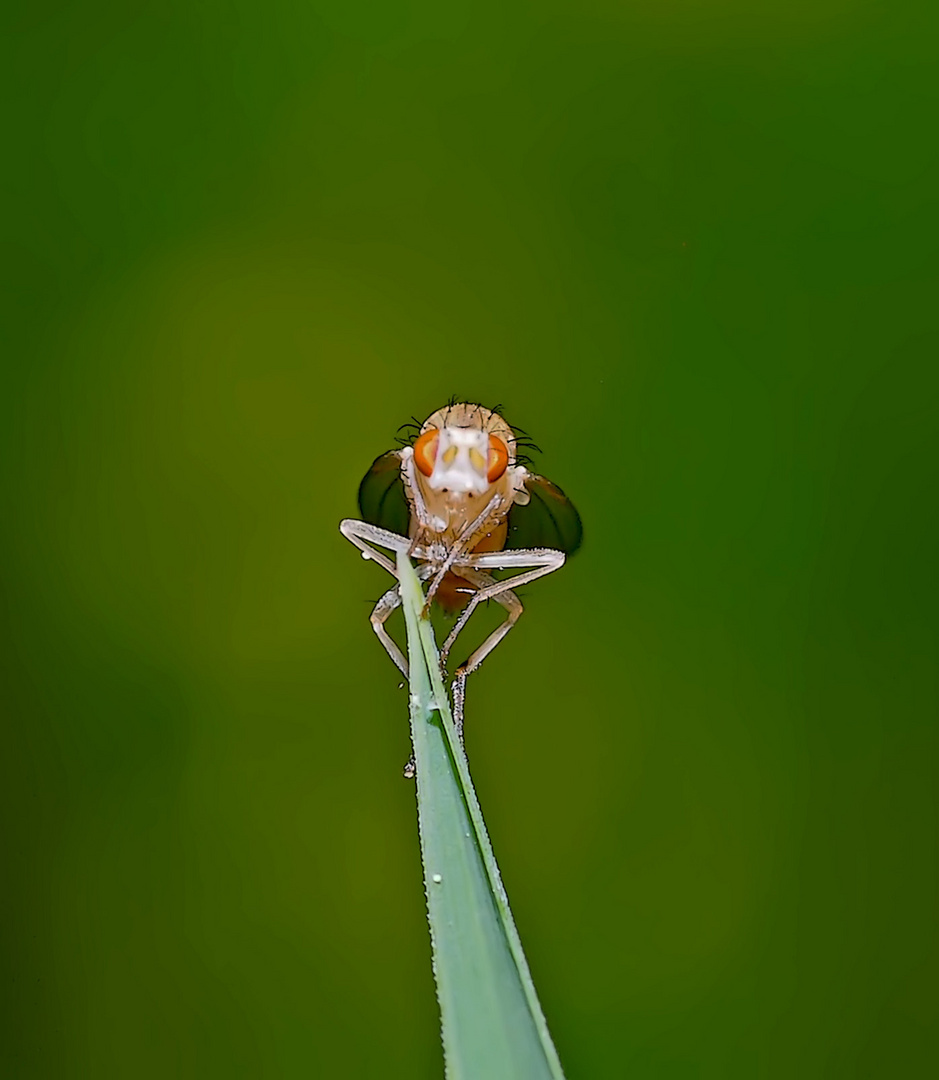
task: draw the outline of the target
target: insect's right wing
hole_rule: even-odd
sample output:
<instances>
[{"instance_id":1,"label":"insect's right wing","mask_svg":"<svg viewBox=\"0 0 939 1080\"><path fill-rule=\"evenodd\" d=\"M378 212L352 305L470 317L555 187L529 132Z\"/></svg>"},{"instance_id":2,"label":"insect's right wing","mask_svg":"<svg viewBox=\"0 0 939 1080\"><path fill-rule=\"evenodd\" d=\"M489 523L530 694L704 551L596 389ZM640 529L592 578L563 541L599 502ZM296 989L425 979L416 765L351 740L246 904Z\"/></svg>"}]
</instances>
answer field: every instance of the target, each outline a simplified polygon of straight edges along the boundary
<instances>
[{"instance_id":1,"label":"insect's right wing","mask_svg":"<svg viewBox=\"0 0 939 1080\"><path fill-rule=\"evenodd\" d=\"M358 492L358 501L362 519L369 523L404 536L408 535L410 514L401 474L401 459L399 451L391 451L377 458L361 481Z\"/></svg>"},{"instance_id":2,"label":"insect's right wing","mask_svg":"<svg viewBox=\"0 0 939 1080\"><path fill-rule=\"evenodd\" d=\"M541 476L529 474L524 484L531 497L527 505L515 504L509 512L506 549L537 548L549 548L572 554L580 547L583 536L583 529L579 515L573 504L559 487Z\"/></svg>"}]
</instances>

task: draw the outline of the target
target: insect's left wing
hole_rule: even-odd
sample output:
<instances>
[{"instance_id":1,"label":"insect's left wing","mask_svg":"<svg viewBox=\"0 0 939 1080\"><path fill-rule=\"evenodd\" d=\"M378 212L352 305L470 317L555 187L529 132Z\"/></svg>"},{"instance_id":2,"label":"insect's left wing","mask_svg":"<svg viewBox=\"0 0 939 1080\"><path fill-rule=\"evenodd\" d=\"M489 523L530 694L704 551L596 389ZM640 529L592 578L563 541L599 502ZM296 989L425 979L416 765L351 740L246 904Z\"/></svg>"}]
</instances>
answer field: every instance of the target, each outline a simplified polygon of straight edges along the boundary
<instances>
[{"instance_id":1,"label":"insect's left wing","mask_svg":"<svg viewBox=\"0 0 939 1080\"><path fill-rule=\"evenodd\" d=\"M583 528L578 512L570 500L559 487L541 476L529 474L524 484L531 497L528 505L515 504L509 512L506 549L537 548L550 548L571 554L580 547L583 536Z\"/></svg>"},{"instance_id":2,"label":"insect's left wing","mask_svg":"<svg viewBox=\"0 0 939 1080\"><path fill-rule=\"evenodd\" d=\"M410 514L401 474L401 459L399 451L391 451L376 459L360 483L358 494L358 501L362 519L369 523L404 536L408 535Z\"/></svg>"}]
</instances>

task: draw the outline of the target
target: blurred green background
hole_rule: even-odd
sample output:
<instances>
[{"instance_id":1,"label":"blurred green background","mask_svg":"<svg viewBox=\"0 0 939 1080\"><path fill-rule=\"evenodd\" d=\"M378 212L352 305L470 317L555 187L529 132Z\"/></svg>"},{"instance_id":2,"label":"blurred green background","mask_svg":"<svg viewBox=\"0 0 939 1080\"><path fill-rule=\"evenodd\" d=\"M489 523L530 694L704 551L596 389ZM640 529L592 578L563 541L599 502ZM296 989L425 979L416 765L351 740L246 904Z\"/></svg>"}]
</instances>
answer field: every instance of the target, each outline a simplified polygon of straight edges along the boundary
<instances>
[{"instance_id":1,"label":"blurred green background","mask_svg":"<svg viewBox=\"0 0 939 1080\"><path fill-rule=\"evenodd\" d=\"M497 403L545 449L536 466L571 495L585 519L586 546L562 572L527 589L525 619L469 684L467 750L548 1021L570 1077L877 1077L928 1075L936 1024L936 189L934 7L839 0L668 0L610 3L108 3L26 5L5 19L2 472L4 937L2 1075L13 1077L440 1077L442 1071L411 785L399 777L408 749L406 696L367 624L370 605L389 583L339 536L362 474L412 415L422 419L452 395Z\"/></svg>"}]
</instances>

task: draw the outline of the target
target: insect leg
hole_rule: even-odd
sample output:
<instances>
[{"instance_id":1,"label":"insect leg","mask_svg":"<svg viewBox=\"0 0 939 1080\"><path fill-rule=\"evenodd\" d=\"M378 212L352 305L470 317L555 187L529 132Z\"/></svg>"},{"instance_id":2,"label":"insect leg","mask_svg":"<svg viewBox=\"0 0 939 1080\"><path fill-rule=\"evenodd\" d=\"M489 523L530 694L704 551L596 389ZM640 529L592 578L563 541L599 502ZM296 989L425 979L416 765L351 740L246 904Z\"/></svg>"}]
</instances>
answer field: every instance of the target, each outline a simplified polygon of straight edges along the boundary
<instances>
[{"instance_id":1,"label":"insect leg","mask_svg":"<svg viewBox=\"0 0 939 1080\"><path fill-rule=\"evenodd\" d=\"M418 547L428 538L433 536L434 530L434 524L427 510L426 505L416 478L412 447L406 447L401 451L402 469L402 478L412 517L412 521L416 519L417 527L408 547L408 554L413 555Z\"/></svg>"},{"instance_id":2,"label":"insect leg","mask_svg":"<svg viewBox=\"0 0 939 1080\"><path fill-rule=\"evenodd\" d=\"M381 643L392 660L407 679L408 675L408 663L402 652L387 632L384 626L385 622L396 608L400 606L401 602L400 586L396 585L383 594L376 604L370 616L371 625Z\"/></svg>"},{"instance_id":3,"label":"insect leg","mask_svg":"<svg viewBox=\"0 0 939 1080\"><path fill-rule=\"evenodd\" d=\"M376 604L370 616L371 625L386 651L404 676L408 679L408 663L402 652L384 628L384 624L393 612L400 606L402 601L400 585L396 585L383 594ZM426 563L416 568L417 578L423 582L432 573L433 567Z\"/></svg>"},{"instance_id":4,"label":"insect leg","mask_svg":"<svg viewBox=\"0 0 939 1080\"><path fill-rule=\"evenodd\" d=\"M445 560L438 569L436 574L427 591L424 614L428 613L431 602L446 573L456 562L460 561L466 548L478 535L489 522L498 505L502 502L504 498L499 494L495 494L481 513L465 528L460 536L454 543Z\"/></svg>"},{"instance_id":5,"label":"insect leg","mask_svg":"<svg viewBox=\"0 0 939 1080\"><path fill-rule=\"evenodd\" d=\"M496 647L515 624L523 612L523 606L512 589L558 569L565 561L565 553L548 549L535 549L504 553L496 553L467 557L472 566L458 565L461 576L477 586L478 590L446 639L441 650L442 663L446 661L447 654L475 608L482 600L493 599L507 609L508 617L485 640L455 672L451 686L454 722L462 745L463 739L465 687L467 675L478 668L487 655ZM525 571L508 580L495 582L482 566L495 569L518 568Z\"/></svg>"},{"instance_id":6,"label":"insect leg","mask_svg":"<svg viewBox=\"0 0 939 1080\"><path fill-rule=\"evenodd\" d=\"M461 668L467 674L475 670L515 624L523 611L522 605L512 590L560 568L565 560L565 553L549 549L523 549L518 551L491 553L467 556L457 562L460 574L478 589L457 621L444 643L441 652L444 659L476 607L484 600L494 599L507 609L508 617L471 655ZM489 574L478 572L492 569L523 569L523 572L503 581L494 581Z\"/></svg>"},{"instance_id":7,"label":"insect leg","mask_svg":"<svg viewBox=\"0 0 939 1080\"><path fill-rule=\"evenodd\" d=\"M463 725L464 717L465 686L467 674L462 668L455 673L451 687L453 707L453 715L454 723L461 746L464 745Z\"/></svg>"},{"instance_id":8,"label":"insect leg","mask_svg":"<svg viewBox=\"0 0 939 1080\"><path fill-rule=\"evenodd\" d=\"M459 572L476 590L473 596L442 644L440 652L441 664L445 665L452 647L479 601L477 598L482 592L502 583L494 581L489 573L462 566ZM511 588L506 588L494 595L490 592L486 598L493 599L507 610L508 616L506 623L497 628L500 633L499 641L517 620L523 612L522 604Z\"/></svg>"},{"instance_id":9,"label":"insect leg","mask_svg":"<svg viewBox=\"0 0 939 1080\"><path fill-rule=\"evenodd\" d=\"M365 522L353 519L345 519L340 522L340 530L344 536L360 549L364 557L374 561L393 576L397 577L395 565L385 554L376 550L375 545L395 552L407 551L410 545L408 538Z\"/></svg>"},{"instance_id":10,"label":"insect leg","mask_svg":"<svg viewBox=\"0 0 939 1080\"><path fill-rule=\"evenodd\" d=\"M365 557L375 562L397 579L396 565L384 554L376 549L374 544L398 552L406 552L411 542L407 538L367 523L352 519L344 519L340 524L341 533L359 548ZM401 651L384 628L384 624L393 611L401 604L400 588L397 584L380 598L372 612L370 618L374 630L386 651L399 669L407 678L408 664ZM416 568L418 579L424 582L433 572L433 566L425 562Z\"/></svg>"}]
</instances>

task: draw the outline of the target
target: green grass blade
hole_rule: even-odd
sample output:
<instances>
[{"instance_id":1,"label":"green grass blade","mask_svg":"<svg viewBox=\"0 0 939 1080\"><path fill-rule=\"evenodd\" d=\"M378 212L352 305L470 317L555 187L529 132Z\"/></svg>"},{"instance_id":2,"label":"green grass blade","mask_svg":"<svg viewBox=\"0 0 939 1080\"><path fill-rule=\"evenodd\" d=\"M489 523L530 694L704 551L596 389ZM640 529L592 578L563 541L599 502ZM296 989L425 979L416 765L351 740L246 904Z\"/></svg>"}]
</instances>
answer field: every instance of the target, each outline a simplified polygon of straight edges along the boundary
<instances>
[{"instance_id":1,"label":"green grass blade","mask_svg":"<svg viewBox=\"0 0 939 1080\"><path fill-rule=\"evenodd\" d=\"M440 675L438 654L430 622L420 617L425 598L408 556L397 556L407 630L410 677L410 716L416 766L419 828L447 1076L455 1080L563 1080L563 1072L544 1019L508 903Z\"/></svg>"}]
</instances>

